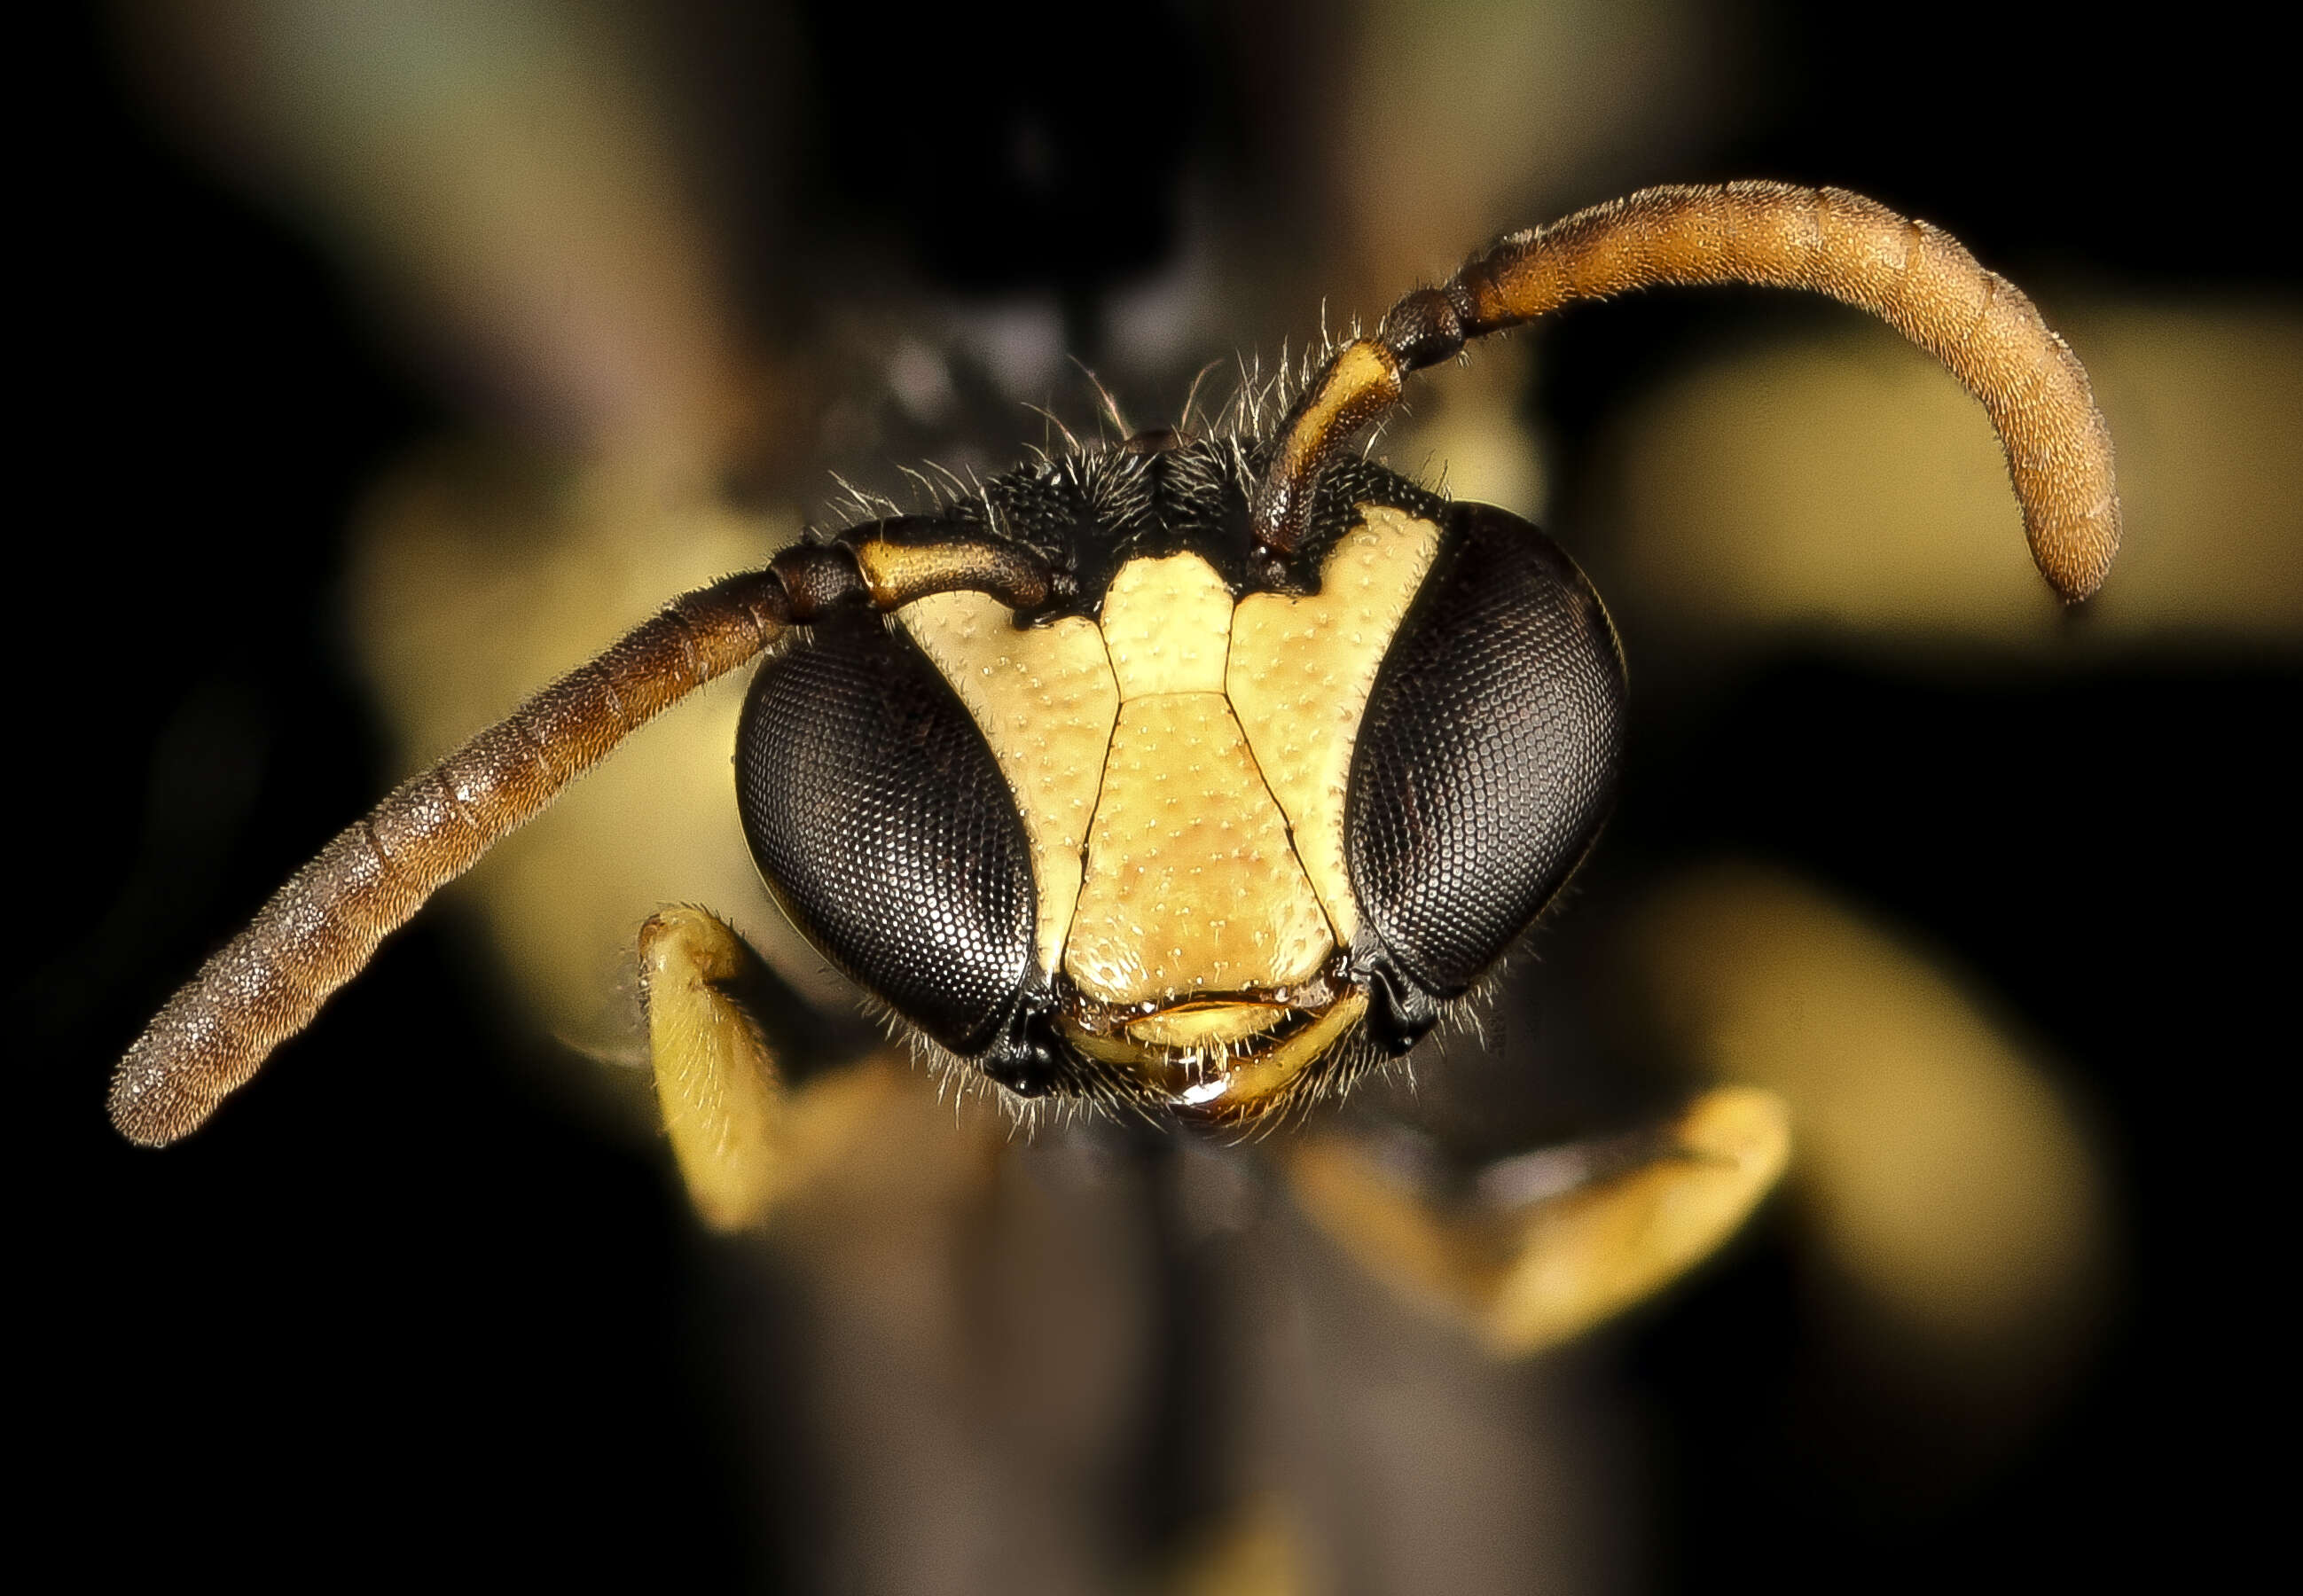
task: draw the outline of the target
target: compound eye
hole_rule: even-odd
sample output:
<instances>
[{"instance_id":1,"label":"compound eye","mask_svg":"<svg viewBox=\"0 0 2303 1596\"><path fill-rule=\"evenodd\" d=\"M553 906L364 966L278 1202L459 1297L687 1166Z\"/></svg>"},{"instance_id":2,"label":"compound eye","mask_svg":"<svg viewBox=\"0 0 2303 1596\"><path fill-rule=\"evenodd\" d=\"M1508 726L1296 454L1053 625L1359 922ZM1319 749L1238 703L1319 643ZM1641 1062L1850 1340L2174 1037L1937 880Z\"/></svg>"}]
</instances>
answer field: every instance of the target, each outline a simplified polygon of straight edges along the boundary
<instances>
[{"instance_id":1,"label":"compound eye","mask_svg":"<svg viewBox=\"0 0 2303 1596\"><path fill-rule=\"evenodd\" d=\"M1590 847L1611 802L1621 760L1625 681L1615 636L1595 591L1567 555L1532 526L1492 507L1462 503L1449 511L1447 536L1380 667L1354 747L1346 797L1346 833L1350 881L1369 934L1396 975L1432 999L1459 997L1533 922Z\"/></svg>"},{"instance_id":2,"label":"compound eye","mask_svg":"<svg viewBox=\"0 0 2303 1596\"><path fill-rule=\"evenodd\" d=\"M1024 825L980 729L917 646L868 612L831 617L816 627L814 643L770 661L755 676L736 745L738 803L746 835L763 875L796 925L845 972L944 1047L969 1058L997 1042L1031 973L1035 893Z\"/></svg>"}]
</instances>

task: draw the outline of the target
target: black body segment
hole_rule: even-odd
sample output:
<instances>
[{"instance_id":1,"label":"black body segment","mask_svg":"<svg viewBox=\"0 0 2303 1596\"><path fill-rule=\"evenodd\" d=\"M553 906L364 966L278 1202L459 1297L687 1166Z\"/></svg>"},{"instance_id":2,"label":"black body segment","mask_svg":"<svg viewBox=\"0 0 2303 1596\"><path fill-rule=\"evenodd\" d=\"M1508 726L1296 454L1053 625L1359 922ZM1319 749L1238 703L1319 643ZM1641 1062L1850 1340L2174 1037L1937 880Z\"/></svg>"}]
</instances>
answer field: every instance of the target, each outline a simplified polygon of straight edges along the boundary
<instances>
[{"instance_id":1,"label":"black body segment","mask_svg":"<svg viewBox=\"0 0 2303 1596\"><path fill-rule=\"evenodd\" d=\"M738 730L736 762L740 816L755 861L797 926L845 971L939 1043L965 1057L981 1053L998 1041L1031 979L1035 893L1024 825L987 743L965 707L915 644L861 608L825 618L813 641L764 664L753 682Z\"/></svg>"},{"instance_id":2,"label":"black body segment","mask_svg":"<svg viewBox=\"0 0 2303 1596\"><path fill-rule=\"evenodd\" d=\"M1463 503L1447 510L1447 538L1379 673L1354 748L1346 796L1347 865L1363 918L1362 946L1430 999L1458 997L1535 919L1589 848L1611 803L1621 761L1625 680L1616 638L1596 593L1569 558L1532 526L1492 507Z\"/></svg>"}]
</instances>

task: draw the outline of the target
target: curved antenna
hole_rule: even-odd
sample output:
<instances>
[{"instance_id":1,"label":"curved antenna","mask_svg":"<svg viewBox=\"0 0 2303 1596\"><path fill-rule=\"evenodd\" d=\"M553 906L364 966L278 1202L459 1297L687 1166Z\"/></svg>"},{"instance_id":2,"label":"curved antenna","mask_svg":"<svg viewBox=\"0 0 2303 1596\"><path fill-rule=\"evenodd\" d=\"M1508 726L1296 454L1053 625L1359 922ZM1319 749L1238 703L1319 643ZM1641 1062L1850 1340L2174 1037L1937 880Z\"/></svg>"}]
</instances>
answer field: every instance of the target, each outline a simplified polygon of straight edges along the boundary
<instances>
[{"instance_id":1,"label":"curved antenna","mask_svg":"<svg viewBox=\"0 0 2303 1596\"><path fill-rule=\"evenodd\" d=\"M211 958L168 1002L126 1052L114 1077L108 1104L115 1127L131 1140L155 1146L178 1140L206 1120L226 1094L249 1081L274 1047L308 1026L327 998L364 967L384 938L411 917L434 892L468 870L489 847L537 815L567 786L644 723L699 686L740 666L775 641L793 618L796 595L773 567L724 580L677 600L600 655L531 697L508 717L392 791L364 818L339 834L272 896L249 925Z\"/></svg>"},{"instance_id":2,"label":"curved antenna","mask_svg":"<svg viewBox=\"0 0 2303 1596\"><path fill-rule=\"evenodd\" d=\"M1576 301L1653 286L1736 283L1797 288L1826 294L1873 314L1936 358L1982 402L2001 439L2035 562L2065 603L2083 602L2099 587L2118 548L2121 528L2110 436L2079 361L2017 287L1983 267L1950 235L1846 190L1745 182L1721 186L1656 188L1578 213L1551 226L1510 234L1464 265L1444 286L1409 292L1387 313L1376 337L1347 344L1320 371L1285 417L1252 510L1257 539L1276 554L1292 552L1304 534L1319 476L1360 430L1397 403L1405 374L1456 355L1467 341L1526 322Z\"/></svg>"},{"instance_id":3,"label":"curved antenna","mask_svg":"<svg viewBox=\"0 0 2303 1596\"><path fill-rule=\"evenodd\" d=\"M386 937L495 843L540 813L567 786L648 721L696 688L749 663L786 632L839 602L862 601L887 610L934 592L963 587L990 592L1014 608L1028 609L1048 599L1050 575L1015 548L958 535L940 520L906 518L850 528L837 543L789 547L766 570L733 576L682 597L422 773L402 783L278 890L245 929L215 954L147 1026L116 1068L108 1102L114 1126L131 1141L159 1146L186 1136L256 1073L273 1049L307 1026L330 995L359 972Z\"/></svg>"}]
</instances>

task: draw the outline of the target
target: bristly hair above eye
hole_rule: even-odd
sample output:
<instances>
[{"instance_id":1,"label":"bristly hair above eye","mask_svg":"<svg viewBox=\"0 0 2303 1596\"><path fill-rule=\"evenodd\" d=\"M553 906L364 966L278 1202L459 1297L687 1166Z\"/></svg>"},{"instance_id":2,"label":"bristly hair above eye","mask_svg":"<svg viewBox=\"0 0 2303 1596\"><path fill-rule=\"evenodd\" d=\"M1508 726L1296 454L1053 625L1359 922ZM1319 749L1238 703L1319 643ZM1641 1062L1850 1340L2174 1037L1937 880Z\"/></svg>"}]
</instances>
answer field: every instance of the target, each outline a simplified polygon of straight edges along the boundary
<instances>
[{"instance_id":1,"label":"bristly hair above eye","mask_svg":"<svg viewBox=\"0 0 2303 1596\"><path fill-rule=\"evenodd\" d=\"M1028 405L1044 422L1050 436L1046 445L1024 445L1025 461L983 482L966 480L933 458L894 467L917 491L918 500L908 506L832 472L839 492L819 532L831 536L878 520L910 516L950 518L960 525L988 528L997 534L1047 523L1059 506L1030 502L1053 494L1066 512L1090 517L1121 530L1145 520L1152 490L1142 455L1120 447L1126 440L1108 437L1112 402L1092 373L1082 370L1099 395L1099 438L1084 438L1050 406ZM1169 452L1165 462L1172 477L1185 485L1185 497L1211 504L1232 493L1251 494L1262 469L1268 431L1284 416L1337 345L1323 326L1320 342L1295 352L1284 349L1270 367L1258 355L1239 356L1233 391L1211 408L1199 395L1203 382L1226 362L1213 361L1196 374L1174 426L1196 447ZM1025 530L1022 541L1038 545Z\"/></svg>"},{"instance_id":2,"label":"bristly hair above eye","mask_svg":"<svg viewBox=\"0 0 2303 1596\"><path fill-rule=\"evenodd\" d=\"M1033 622L1060 613L1095 613L1111 575L1130 557L1160 558L1188 548L1209 557L1233 592L1314 590L1325 550L1346 529L1354 502L1393 494L1403 508L1436 514L1445 499L1368 461L1373 435L1348 451L1327 485L1302 547L1282 570L1258 564L1252 520L1253 497L1270 462L1265 425L1286 414L1314 376L1323 350L1305 350L1267 368L1259 359L1239 361L1237 385L1211 414L1199 407L1198 390L1211 366L1196 376L1187 407L1204 431L1179 424L1158 448L1131 447L1129 439L1087 439L1044 410L1049 427L1072 446L1059 452L1031 448L1021 464L983 480L961 477L932 460L900 470L928 502L907 508L842 480L841 518L814 529L814 539L838 538L882 519L907 519L907 539L932 536L939 522L957 538L986 539L1029 553L1056 574L1059 598L1032 615Z\"/></svg>"},{"instance_id":3,"label":"bristly hair above eye","mask_svg":"<svg viewBox=\"0 0 2303 1596\"><path fill-rule=\"evenodd\" d=\"M841 512L842 519L835 530L843 530L848 527L896 517L905 513L903 507L892 498L859 486L835 471L830 475L841 491L832 508Z\"/></svg>"}]
</instances>

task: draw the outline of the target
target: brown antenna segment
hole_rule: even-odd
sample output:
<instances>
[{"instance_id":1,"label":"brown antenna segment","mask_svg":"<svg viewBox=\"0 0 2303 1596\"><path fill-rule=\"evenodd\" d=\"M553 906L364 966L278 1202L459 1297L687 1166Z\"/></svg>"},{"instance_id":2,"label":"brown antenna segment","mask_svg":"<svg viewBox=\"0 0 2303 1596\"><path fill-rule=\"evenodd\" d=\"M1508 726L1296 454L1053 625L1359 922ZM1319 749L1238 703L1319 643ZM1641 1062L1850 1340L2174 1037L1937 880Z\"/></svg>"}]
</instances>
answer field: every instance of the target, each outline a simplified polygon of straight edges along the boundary
<instances>
[{"instance_id":1,"label":"brown antenna segment","mask_svg":"<svg viewBox=\"0 0 2303 1596\"><path fill-rule=\"evenodd\" d=\"M1467 341L1528 321L1572 303L1653 286L1736 283L1801 289L1825 294L1874 314L1934 356L1982 402L2000 436L2036 564L2066 603L2079 603L2098 589L2120 544L2120 519L2110 438L2080 362L2017 287L1983 267L1950 235L1850 191L1744 182L1723 186L1657 188L1581 212L1548 227L1511 234L1467 263L1446 285L1409 293L1387 314L1377 334L1340 350L1290 410L1255 502L1256 529L1265 546L1286 553L1302 537L1318 475L1359 429L1396 403L1405 373L1455 356Z\"/></svg>"},{"instance_id":2,"label":"brown antenna segment","mask_svg":"<svg viewBox=\"0 0 2303 1596\"><path fill-rule=\"evenodd\" d=\"M773 568L731 578L677 600L602 654L533 696L510 716L396 789L279 889L246 928L210 958L129 1048L114 1076L108 1102L114 1124L130 1140L157 1146L184 1137L257 1070L271 1050L308 1026L327 998L364 967L384 939L411 917L433 893L470 867L489 847L536 815L567 786L643 724L696 688L747 663L782 634L803 595Z\"/></svg>"}]
</instances>

